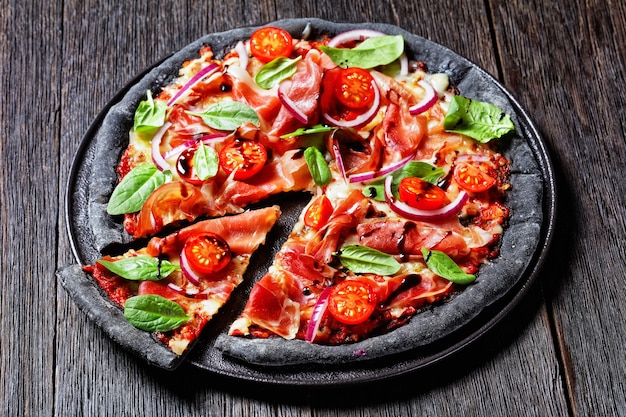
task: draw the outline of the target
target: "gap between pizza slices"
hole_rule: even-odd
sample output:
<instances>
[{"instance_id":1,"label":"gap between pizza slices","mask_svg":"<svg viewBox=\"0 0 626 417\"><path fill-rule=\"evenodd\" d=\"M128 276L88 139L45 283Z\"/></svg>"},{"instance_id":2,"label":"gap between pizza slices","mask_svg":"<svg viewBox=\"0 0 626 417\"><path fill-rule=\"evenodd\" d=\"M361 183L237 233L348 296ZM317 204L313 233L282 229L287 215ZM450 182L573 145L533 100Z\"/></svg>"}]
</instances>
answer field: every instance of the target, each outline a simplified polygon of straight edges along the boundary
<instances>
[{"instance_id":1,"label":"gap between pizza slices","mask_svg":"<svg viewBox=\"0 0 626 417\"><path fill-rule=\"evenodd\" d=\"M146 248L109 259L87 268L113 300L124 306L135 325L147 316L167 323L156 332L177 353L181 354L241 280L251 254L263 241L280 213L276 207L244 211L252 204L267 201L270 196L298 190L313 194L264 277L255 283L244 310L228 331L232 336L297 338L316 343L337 344L357 341L402 325L422 307L436 303L473 282L481 265L494 256L509 212L503 200L508 187L510 163L492 144L514 128L510 118L494 106L458 95L445 74L429 74L424 64L408 60L402 38L369 31L355 31L314 41L298 39L278 27L261 28L217 60L209 44L183 65L177 78L153 96L149 90L137 109L134 125L117 170L121 180L110 199L108 210L111 216L122 216L125 230L136 239L153 236L184 223L200 221L162 238L153 237ZM158 261L150 279L120 277L110 263L146 254ZM137 295L155 294L182 307L142 304L133 299L131 309L126 301ZM208 261L206 243L198 250L186 250L199 234L213 233Z\"/></svg>"}]
</instances>

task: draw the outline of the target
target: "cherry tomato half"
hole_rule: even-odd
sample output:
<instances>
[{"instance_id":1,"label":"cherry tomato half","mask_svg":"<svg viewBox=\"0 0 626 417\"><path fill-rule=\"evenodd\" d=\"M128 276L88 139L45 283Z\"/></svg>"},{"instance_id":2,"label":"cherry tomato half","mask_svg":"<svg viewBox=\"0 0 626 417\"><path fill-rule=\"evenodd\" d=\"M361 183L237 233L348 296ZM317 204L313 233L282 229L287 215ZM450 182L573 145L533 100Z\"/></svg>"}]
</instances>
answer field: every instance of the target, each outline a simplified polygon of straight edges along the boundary
<instances>
[{"instance_id":1,"label":"cherry tomato half","mask_svg":"<svg viewBox=\"0 0 626 417\"><path fill-rule=\"evenodd\" d=\"M181 179L192 184L197 185L201 185L204 181L199 178L194 167L194 156L198 148L197 146L191 146L193 147L186 148L179 156L176 163L176 170Z\"/></svg>"},{"instance_id":2,"label":"cherry tomato half","mask_svg":"<svg viewBox=\"0 0 626 417\"><path fill-rule=\"evenodd\" d=\"M332 316L339 322L352 325L361 323L367 320L375 310L376 300L370 284L359 280L345 280L334 287L331 292L329 298L328 309Z\"/></svg>"},{"instance_id":3,"label":"cherry tomato half","mask_svg":"<svg viewBox=\"0 0 626 417\"><path fill-rule=\"evenodd\" d=\"M267 160L267 152L264 146L258 142L238 139L230 143L223 148L219 155L220 166L226 173L231 174L235 169L234 179L239 180L244 180L250 178L258 173L264 166Z\"/></svg>"},{"instance_id":4,"label":"cherry tomato half","mask_svg":"<svg viewBox=\"0 0 626 417\"><path fill-rule=\"evenodd\" d=\"M447 198L443 189L422 179L415 177L404 177L399 184L399 194L400 200L414 208L422 210L434 210L443 207L446 203Z\"/></svg>"},{"instance_id":5,"label":"cherry tomato half","mask_svg":"<svg viewBox=\"0 0 626 417\"><path fill-rule=\"evenodd\" d=\"M224 268L230 261L232 254L228 243L221 237L215 233L206 232L188 238L183 248L184 253L191 268L196 272L200 274L210 274L218 271Z\"/></svg>"},{"instance_id":6,"label":"cherry tomato half","mask_svg":"<svg viewBox=\"0 0 626 417\"><path fill-rule=\"evenodd\" d=\"M372 75L367 71L361 68L355 67L351 67L342 70L338 77L338 81L335 88L335 97L345 106L352 109L360 109L369 107L374 100L375 94Z\"/></svg>"},{"instance_id":7,"label":"cherry tomato half","mask_svg":"<svg viewBox=\"0 0 626 417\"><path fill-rule=\"evenodd\" d=\"M257 30L251 35L250 42L250 48L251 52L255 57L263 62L269 62L279 57L287 57L291 54L293 47L293 40L291 35L286 31L280 28L274 27L264 27Z\"/></svg>"},{"instance_id":8,"label":"cherry tomato half","mask_svg":"<svg viewBox=\"0 0 626 417\"><path fill-rule=\"evenodd\" d=\"M469 192L480 192L485 191L490 188L495 184L496 180L487 173L481 170L479 165L471 164L463 162L457 165L454 171L454 179L460 187Z\"/></svg>"},{"instance_id":9,"label":"cherry tomato half","mask_svg":"<svg viewBox=\"0 0 626 417\"><path fill-rule=\"evenodd\" d=\"M333 207L331 202L325 195L321 195L314 201L311 204L307 209L304 216L304 224L313 229L318 230L326 224L333 212Z\"/></svg>"}]
</instances>

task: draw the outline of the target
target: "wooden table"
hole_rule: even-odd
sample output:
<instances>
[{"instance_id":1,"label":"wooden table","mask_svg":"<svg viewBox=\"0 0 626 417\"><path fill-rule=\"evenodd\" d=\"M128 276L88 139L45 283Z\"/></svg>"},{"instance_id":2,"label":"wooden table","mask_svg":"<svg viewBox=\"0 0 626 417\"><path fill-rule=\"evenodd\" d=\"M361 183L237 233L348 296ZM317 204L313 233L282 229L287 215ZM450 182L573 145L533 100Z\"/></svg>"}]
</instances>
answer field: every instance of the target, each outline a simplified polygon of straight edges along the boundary
<instances>
[{"instance_id":1,"label":"wooden table","mask_svg":"<svg viewBox=\"0 0 626 417\"><path fill-rule=\"evenodd\" d=\"M397 2L365 0L358 2L256 0L243 2L133 2L67 0L62 2L10 1L0 6L0 168L0 243L0 411L12 416L198 415L397 416L401 415L596 416L626 415L626 227L625 223L626 131L626 4L618 1L465 1ZM558 219L551 251L536 284L511 315L480 341L435 369L409 374L377 384L330 390L281 389L228 380L185 366L172 373L148 367L114 343L80 311L53 275L56 269L74 261L65 225L65 189L72 159L87 128L114 93L140 71L206 33L293 17L315 17L336 21L392 23L448 47L472 60L500 80L529 112L547 144L554 163L559 194Z\"/></svg>"}]
</instances>

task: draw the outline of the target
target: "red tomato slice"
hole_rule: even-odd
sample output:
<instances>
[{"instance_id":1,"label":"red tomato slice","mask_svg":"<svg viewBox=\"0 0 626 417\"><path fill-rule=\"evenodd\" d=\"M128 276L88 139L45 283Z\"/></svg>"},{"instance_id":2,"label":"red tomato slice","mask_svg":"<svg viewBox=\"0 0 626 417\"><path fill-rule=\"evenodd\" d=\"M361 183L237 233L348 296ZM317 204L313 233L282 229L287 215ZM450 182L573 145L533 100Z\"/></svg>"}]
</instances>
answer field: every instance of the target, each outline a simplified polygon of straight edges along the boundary
<instances>
[{"instance_id":1,"label":"red tomato slice","mask_svg":"<svg viewBox=\"0 0 626 417\"><path fill-rule=\"evenodd\" d=\"M239 180L245 180L257 174L264 166L267 160L267 152L265 148L261 143L247 140L235 140L224 147L219 154L219 159L220 165L224 171L230 174L235 170L234 179Z\"/></svg>"},{"instance_id":2,"label":"red tomato slice","mask_svg":"<svg viewBox=\"0 0 626 417\"><path fill-rule=\"evenodd\" d=\"M184 150L179 156L177 160L176 167L177 172L181 179L192 184L197 185L201 185L204 181L198 177L194 168L193 159L195 154L197 150L197 146L193 146Z\"/></svg>"},{"instance_id":3,"label":"red tomato slice","mask_svg":"<svg viewBox=\"0 0 626 417\"><path fill-rule=\"evenodd\" d=\"M332 316L338 321L342 323L352 325L361 323L367 320L371 315L375 309L376 303L375 297L370 284L359 280L345 280L334 287L331 292L329 298L328 309Z\"/></svg>"},{"instance_id":4,"label":"red tomato slice","mask_svg":"<svg viewBox=\"0 0 626 417\"><path fill-rule=\"evenodd\" d=\"M229 263L232 255L229 245L223 238L216 234L207 232L189 237L183 248L186 257L190 267L196 272L200 274L210 274L221 270Z\"/></svg>"},{"instance_id":5,"label":"red tomato slice","mask_svg":"<svg viewBox=\"0 0 626 417\"><path fill-rule=\"evenodd\" d=\"M400 200L414 208L422 210L434 210L443 207L446 203L447 198L444 190L437 186L419 178L415 177L406 177L399 183L399 194Z\"/></svg>"},{"instance_id":6,"label":"red tomato slice","mask_svg":"<svg viewBox=\"0 0 626 417\"><path fill-rule=\"evenodd\" d=\"M305 225L316 230L317 230L324 226L328 221L333 212L333 207L331 201L324 195L319 196L307 209L304 216L304 221Z\"/></svg>"},{"instance_id":7,"label":"red tomato slice","mask_svg":"<svg viewBox=\"0 0 626 417\"><path fill-rule=\"evenodd\" d=\"M280 28L274 27L264 27L257 30L251 35L250 42L250 48L251 52L255 57L263 62L269 62L279 57L287 57L291 54L293 47L293 40L291 35L286 31Z\"/></svg>"},{"instance_id":8,"label":"red tomato slice","mask_svg":"<svg viewBox=\"0 0 626 417\"><path fill-rule=\"evenodd\" d=\"M471 192L480 192L485 191L492 187L495 184L496 180L487 173L481 170L479 165L464 163L459 163L454 170L454 178L458 185L465 190Z\"/></svg>"},{"instance_id":9,"label":"red tomato slice","mask_svg":"<svg viewBox=\"0 0 626 417\"><path fill-rule=\"evenodd\" d=\"M351 67L342 70L338 78L338 82L335 88L335 97L345 106L352 109L357 109L368 108L374 100L375 94L373 82L373 78L369 72L363 69L356 67Z\"/></svg>"}]
</instances>

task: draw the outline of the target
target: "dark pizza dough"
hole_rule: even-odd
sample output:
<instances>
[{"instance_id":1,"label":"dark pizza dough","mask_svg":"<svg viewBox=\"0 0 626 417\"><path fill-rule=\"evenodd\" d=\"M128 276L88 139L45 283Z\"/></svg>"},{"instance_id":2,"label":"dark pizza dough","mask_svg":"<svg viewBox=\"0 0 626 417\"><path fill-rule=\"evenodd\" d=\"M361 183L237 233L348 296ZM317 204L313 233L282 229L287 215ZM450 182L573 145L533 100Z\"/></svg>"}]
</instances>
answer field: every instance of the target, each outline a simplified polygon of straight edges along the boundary
<instances>
[{"instance_id":1,"label":"dark pizza dough","mask_svg":"<svg viewBox=\"0 0 626 417\"><path fill-rule=\"evenodd\" d=\"M255 366L287 369L289 365L309 365L309 374L323 380L325 371L331 373L334 366L345 368L409 352L418 357L430 348L444 346L485 314L498 314L491 309L500 299L514 291L537 257L546 223L546 199L553 187L551 167L537 133L522 108L496 80L475 65L446 48L394 26L382 24L339 24L316 19L294 19L271 23L289 30L296 38L307 32L310 38L335 34L355 28L367 28L404 36L409 58L427 63L428 73L445 72L464 96L493 103L511 116L516 126L515 132L498 141L503 153L512 161L511 190L507 197L511 217L502 239L500 256L480 269L477 281L444 303L426 309L411 319L409 323L391 332L354 344L338 346L320 346L297 340L291 341L275 338L264 340L227 336L228 327L241 311L254 282L263 276L309 196L283 198L283 215L265 245L254 256L245 281L213 320L187 359L196 366L221 373L253 379L263 378L264 372L255 370ZM122 152L126 147L135 109L149 88L156 93L176 76L183 62L197 56L202 45L210 45L218 58L234 47L237 41L248 38L256 28L250 27L205 36L187 46L133 81L128 89L119 92L110 108L105 109L87 133L75 160L68 190L68 225L76 258L83 264L91 264L105 253L120 253L133 242L123 229L120 218L112 218L105 212L108 199L117 182L116 167ZM165 368L173 368L180 362L149 334L137 330L124 320L120 310L104 297L93 280L77 266L70 266L57 271L58 277L79 306L118 343L149 362ZM310 368L312 364L329 365L330 371Z\"/></svg>"}]
</instances>

